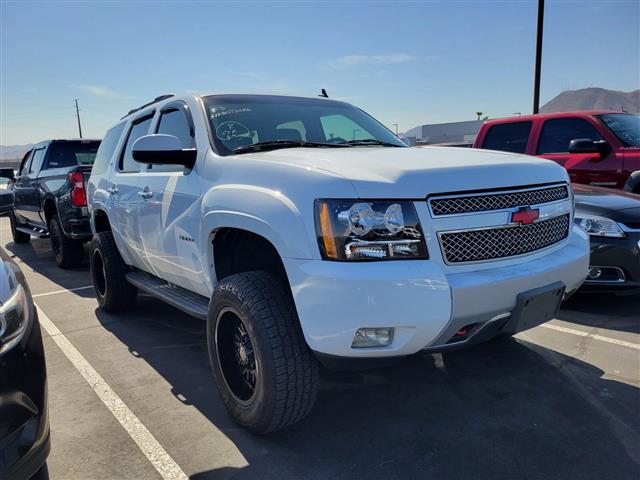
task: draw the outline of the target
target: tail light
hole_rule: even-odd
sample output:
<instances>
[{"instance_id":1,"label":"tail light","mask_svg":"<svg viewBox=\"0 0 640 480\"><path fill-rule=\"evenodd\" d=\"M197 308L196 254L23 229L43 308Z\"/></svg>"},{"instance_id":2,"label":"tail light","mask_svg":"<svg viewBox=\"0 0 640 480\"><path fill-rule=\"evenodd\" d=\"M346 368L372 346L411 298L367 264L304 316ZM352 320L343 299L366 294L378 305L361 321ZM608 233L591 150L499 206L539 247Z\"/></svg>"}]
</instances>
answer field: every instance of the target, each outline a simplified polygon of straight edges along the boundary
<instances>
[{"instance_id":1,"label":"tail light","mask_svg":"<svg viewBox=\"0 0 640 480\"><path fill-rule=\"evenodd\" d=\"M84 177L82 173L78 172L69 173L68 178L72 185L71 196L71 201L72 205L76 207L80 207L87 206L87 199L85 186L84 181Z\"/></svg>"}]
</instances>

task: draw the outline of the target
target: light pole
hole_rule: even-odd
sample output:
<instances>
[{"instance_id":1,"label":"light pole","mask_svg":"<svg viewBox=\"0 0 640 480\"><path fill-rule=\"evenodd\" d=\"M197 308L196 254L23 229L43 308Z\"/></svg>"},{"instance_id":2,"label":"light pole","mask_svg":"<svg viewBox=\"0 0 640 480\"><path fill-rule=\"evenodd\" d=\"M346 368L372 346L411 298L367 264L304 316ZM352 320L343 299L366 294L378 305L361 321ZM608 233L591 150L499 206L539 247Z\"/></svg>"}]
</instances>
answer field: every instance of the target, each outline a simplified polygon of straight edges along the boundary
<instances>
[{"instance_id":1,"label":"light pole","mask_svg":"<svg viewBox=\"0 0 640 480\"><path fill-rule=\"evenodd\" d=\"M83 139L82 138L82 134L80 117L78 104L78 100L77 99L73 99L75 100L75 106L77 119L79 134L79 138Z\"/></svg>"},{"instance_id":2,"label":"light pole","mask_svg":"<svg viewBox=\"0 0 640 480\"><path fill-rule=\"evenodd\" d=\"M398 135L398 123L395 123L391 125L395 126L395 133L397 137Z\"/></svg>"},{"instance_id":3,"label":"light pole","mask_svg":"<svg viewBox=\"0 0 640 480\"><path fill-rule=\"evenodd\" d=\"M544 8L544 0L538 0L537 25L536 48L535 68L534 79L533 113L535 114L539 113L540 83L543 36Z\"/></svg>"}]
</instances>

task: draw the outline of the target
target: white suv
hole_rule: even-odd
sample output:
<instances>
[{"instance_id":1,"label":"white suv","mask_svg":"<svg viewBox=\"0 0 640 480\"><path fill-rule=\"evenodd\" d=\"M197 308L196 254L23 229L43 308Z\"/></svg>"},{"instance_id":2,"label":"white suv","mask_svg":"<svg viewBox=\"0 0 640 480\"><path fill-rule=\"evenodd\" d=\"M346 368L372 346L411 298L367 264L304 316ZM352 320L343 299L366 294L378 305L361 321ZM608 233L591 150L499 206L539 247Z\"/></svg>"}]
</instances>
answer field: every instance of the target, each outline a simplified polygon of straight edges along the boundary
<instances>
[{"instance_id":1,"label":"white suv","mask_svg":"<svg viewBox=\"0 0 640 480\"><path fill-rule=\"evenodd\" d=\"M98 152L88 186L93 238L89 261L99 305L107 311L128 308L140 289L207 322L209 356L221 397L236 422L259 434L283 428L303 418L311 409L317 392L319 362L332 365L394 359L424 351L443 351L468 346L500 334L513 334L553 318L563 297L578 288L586 277L589 253L587 236L573 223L573 196L565 169L550 161L492 151L449 148L410 148L368 114L346 103L327 99L253 95L167 95L128 113L106 134Z\"/></svg>"}]
</instances>

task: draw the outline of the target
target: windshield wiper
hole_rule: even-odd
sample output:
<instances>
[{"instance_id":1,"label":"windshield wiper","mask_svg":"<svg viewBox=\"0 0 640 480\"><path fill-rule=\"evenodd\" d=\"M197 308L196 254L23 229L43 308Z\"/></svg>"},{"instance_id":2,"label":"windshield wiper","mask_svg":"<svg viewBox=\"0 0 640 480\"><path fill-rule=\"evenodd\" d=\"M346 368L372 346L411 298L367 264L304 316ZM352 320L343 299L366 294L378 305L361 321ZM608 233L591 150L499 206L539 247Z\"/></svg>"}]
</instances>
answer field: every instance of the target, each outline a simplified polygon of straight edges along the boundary
<instances>
[{"instance_id":1,"label":"windshield wiper","mask_svg":"<svg viewBox=\"0 0 640 480\"><path fill-rule=\"evenodd\" d=\"M242 153L285 148L305 147L314 148L345 147L350 146L345 144L310 142L305 141L283 140L276 140L272 141L267 141L241 146L235 149L234 148L234 153Z\"/></svg>"},{"instance_id":2,"label":"windshield wiper","mask_svg":"<svg viewBox=\"0 0 640 480\"><path fill-rule=\"evenodd\" d=\"M375 139L362 139L358 140L353 140L339 143L342 145L349 145L353 146L358 145L374 145L378 146L397 147L402 147L402 145L396 144Z\"/></svg>"}]
</instances>

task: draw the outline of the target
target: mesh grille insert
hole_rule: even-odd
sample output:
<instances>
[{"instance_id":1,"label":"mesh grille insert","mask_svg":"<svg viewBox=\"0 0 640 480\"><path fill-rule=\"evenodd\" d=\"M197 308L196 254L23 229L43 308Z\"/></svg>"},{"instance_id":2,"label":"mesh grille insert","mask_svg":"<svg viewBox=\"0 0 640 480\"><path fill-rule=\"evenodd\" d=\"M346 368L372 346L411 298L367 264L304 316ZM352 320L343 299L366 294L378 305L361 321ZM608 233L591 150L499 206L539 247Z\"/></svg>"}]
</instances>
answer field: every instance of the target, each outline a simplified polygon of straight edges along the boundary
<instances>
[{"instance_id":1,"label":"mesh grille insert","mask_svg":"<svg viewBox=\"0 0 640 480\"><path fill-rule=\"evenodd\" d=\"M570 215L566 214L538 222L530 225L501 227L459 232L440 233L441 248L446 262L451 263L473 262L510 257L524 254L536 251L554 244L566 238L569 234L570 220Z\"/></svg>"},{"instance_id":2,"label":"mesh grille insert","mask_svg":"<svg viewBox=\"0 0 640 480\"><path fill-rule=\"evenodd\" d=\"M567 198L569 195L567 185L560 185L542 189L513 192L504 192L492 194L456 197L436 198L430 200L433 216L457 214L505 209L521 206L527 206L547 203Z\"/></svg>"}]
</instances>

